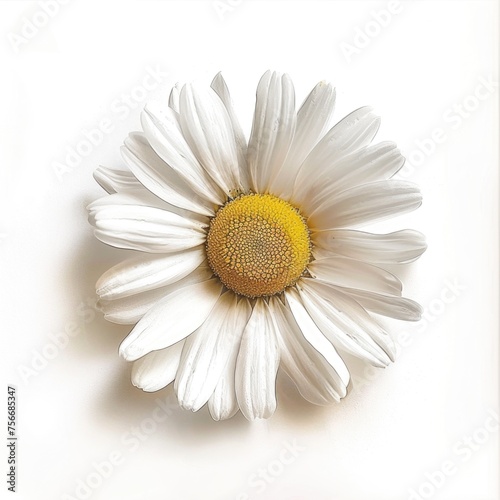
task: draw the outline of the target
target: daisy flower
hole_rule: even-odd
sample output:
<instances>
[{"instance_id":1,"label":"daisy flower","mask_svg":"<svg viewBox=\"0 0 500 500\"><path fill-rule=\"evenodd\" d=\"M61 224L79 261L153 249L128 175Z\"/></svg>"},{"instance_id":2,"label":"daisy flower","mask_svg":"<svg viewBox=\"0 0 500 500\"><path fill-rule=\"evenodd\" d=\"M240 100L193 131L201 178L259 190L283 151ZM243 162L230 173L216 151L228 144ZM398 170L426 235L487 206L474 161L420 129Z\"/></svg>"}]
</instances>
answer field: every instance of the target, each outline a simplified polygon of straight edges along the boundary
<instances>
[{"instance_id":1,"label":"daisy flower","mask_svg":"<svg viewBox=\"0 0 500 500\"><path fill-rule=\"evenodd\" d=\"M411 262L420 256L426 247L423 235L410 229L386 234L372 234L354 228L416 209L422 203L419 189L411 183L391 179L405 161L394 142L371 144L381 122L369 107L360 107L329 129L336 93L330 84L320 81L296 111L294 87L289 76L267 71L258 84L252 130L247 142L234 110L226 84L219 73L208 88L189 85L173 87L168 104L147 105L141 117L143 131L130 134L121 150L127 170L98 167L94 177L109 194L89 205L89 216L97 238L110 246L141 252L105 272L96 285L100 306L107 320L117 323L135 325L120 347L120 355L133 362L132 383L145 391L156 391L172 383L181 408L197 411L207 403L214 420L228 419L240 410L247 419L269 418L276 409L276 376L280 366L307 401L322 406L345 397L351 376L339 352L347 352L381 368L394 361L394 343L372 314L407 320L419 320L422 311L418 304L402 296L402 283L383 266Z\"/></svg>"}]
</instances>

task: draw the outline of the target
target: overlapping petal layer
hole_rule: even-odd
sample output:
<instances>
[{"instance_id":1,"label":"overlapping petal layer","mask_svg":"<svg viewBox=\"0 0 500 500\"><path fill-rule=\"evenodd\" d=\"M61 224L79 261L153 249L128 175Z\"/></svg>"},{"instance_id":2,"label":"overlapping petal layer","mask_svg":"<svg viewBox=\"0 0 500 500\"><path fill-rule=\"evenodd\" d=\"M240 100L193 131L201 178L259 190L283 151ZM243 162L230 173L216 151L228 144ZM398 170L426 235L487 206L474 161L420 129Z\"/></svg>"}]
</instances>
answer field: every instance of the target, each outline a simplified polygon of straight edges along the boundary
<instances>
[{"instance_id":1,"label":"overlapping petal layer","mask_svg":"<svg viewBox=\"0 0 500 500\"><path fill-rule=\"evenodd\" d=\"M370 107L359 108L329 129L335 101L335 90L329 83L319 82L296 111L294 86L289 76L267 71L258 84L253 124L248 142L238 119L225 81L218 73L209 88L177 84L171 91L167 106L148 104L141 117L143 132L130 134L121 150L127 170L99 167L93 176L109 194L89 205L89 218L98 239L112 246L143 252L108 269L97 282L98 304L108 321L136 325L120 346L120 355L133 362L132 383L145 391L156 391L172 383L181 406L194 412L206 405L214 420L225 420L240 411L247 419L268 418L276 411L276 379L279 368L286 372L306 400L322 406L346 397L351 377L341 353L349 353L382 368L394 360L395 350L391 337L370 313L406 320L419 320L422 310L417 303L402 296L403 283L383 266L413 262L426 250L423 234L407 229L387 234L368 233L352 228L402 214L418 207L422 198L416 185L393 178L405 161L394 142L371 144L381 123ZM226 289L208 265L205 247L212 217L231 198L252 193L269 194L289 203L300 213L310 232L311 259L300 279L274 295L246 298Z\"/></svg>"}]
</instances>

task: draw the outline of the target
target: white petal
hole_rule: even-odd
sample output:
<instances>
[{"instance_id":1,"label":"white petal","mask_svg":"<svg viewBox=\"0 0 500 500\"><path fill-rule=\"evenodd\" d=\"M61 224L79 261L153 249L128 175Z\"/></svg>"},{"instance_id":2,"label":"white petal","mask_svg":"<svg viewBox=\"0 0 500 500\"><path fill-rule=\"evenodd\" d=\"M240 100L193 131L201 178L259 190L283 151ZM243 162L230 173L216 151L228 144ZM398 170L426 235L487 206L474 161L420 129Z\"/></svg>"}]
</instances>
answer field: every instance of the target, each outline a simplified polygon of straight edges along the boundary
<instances>
[{"instance_id":1,"label":"white petal","mask_svg":"<svg viewBox=\"0 0 500 500\"><path fill-rule=\"evenodd\" d=\"M363 183L372 182L389 179L397 173L403 166L405 159L394 142L384 141L373 145L366 146L344 157L336 163L331 175L323 174L321 178L331 178L337 185L338 192Z\"/></svg>"},{"instance_id":2,"label":"white petal","mask_svg":"<svg viewBox=\"0 0 500 500\"><path fill-rule=\"evenodd\" d=\"M258 298L243 334L236 364L236 395L239 406L244 416L249 420L253 420L257 418L269 418L274 412L276 408L276 395L275 390L276 376L279 364L279 352L274 323L270 315L268 307L264 300Z\"/></svg>"},{"instance_id":3,"label":"white petal","mask_svg":"<svg viewBox=\"0 0 500 500\"><path fill-rule=\"evenodd\" d=\"M422 314L422 309L420 305L411 299L378 293L364 290L360 290L349 288L342 288L341 291L352 297L365 309L378 314L397 319L408 321L420 321Z\"/></svg>"},{"instance_id":4,"label":"white petal","mask_svg":"<svg viewBox=\"0 0 500 500\"><path fill-rule=\"evenodd\" d=\"M185 277L201 264L205 259L205 250L201 246L189 250L160 257L144 256L125 260L106 271L97 281L96 290L101 299L112 300L172 284Z\"/></svg>"},{"instance_id":5,"label":"white petal","mask_svg":"<svg viewBox=\"0 0 500 500\"><path fill-rule=\"evenodd\" d=\"M216 278L181 288L167 295L148 311L122 343L120 347L120 353L127 361L133 361L152 351L168 347L185 338L198 328L208 317L221 292L222 286Z\"/></svg>"},{"instance_id":6,"label":"white petal","mask_svg":"<svg viewBox=\"0 0 500 500\"><path fill-rule=\"evenodd\" d=\"M111 205L137 205L158 208L165 209L168 205L163 201L142 186L136 189L132 189L125 192L118 192L99 198L88 205L87 208L90 212L94 211L100 207Z\"/></svg>"},{"instance_id":7,"label":"white petal","mask_svg":"<svg viewBox=\"0 0 500 500\"><path fill-rule=\"evenodd\" d=\"M312 162L329 163L334 160L346 155L369 144L375 136L380 125L380 118L372 112L372 107L365 106L354 111L342 119L334 126L330 130L321 140L313 150L307 159L307 163Z\"/></svg>"},{"instance_id":8,"label":"white petal","mask_svg":"<svg viewBox=\"0 0 500 500\"><path fill-rule=\"evenodd\" d=\"M385 270L367 263L343 257L329 257L315 260L309 264L308 269L312 277L331 284L344 287L356 288L381 293L400 296L402 291L402 283L396 276Z\"/></svg>"},{"instance_id":9,"label":"white petal","mask_svg":"<svg viewBox=\"0 0 500 500\"><path fill-rule=\"evenodd\" d=\"M323 135L333 113L335 104L336 94L335 90L329 82L321 81L314 87L301 106L297 114L297 127L295 136L292 145L292 150L300 155L299 162L301 163L318 142Z\"/></svg>"},{"instance_id":10,"label":"white petal","mask_svg":"<svg viewBox=\"0 0 500 500\"><path fill-rule=\"evenodd\" d=\"M114 323L123 324L135 324L155 305L162 299L171 293L185 286L209 280L214 275L208 266L201 266L182 279L172 284L136 294L112 300L108 300L102 299L98 301L98 306L103 313L106 320Z\"/></svg>"},{"instance_id":11,"label":"white petal","mask_svg":"<svg viewBox=\"0 0 500 500\"><path fill-rule=\"evenodd\" d=\"M380 367L386 366L389 362L394 360L394 344L391 338L357 302L339 290L311 279L302 279L300 295L307 310L318 327L328 339L335 346Z\"/></svg>"},{"instance_id":12,"label":"white petal","mask_svg":"<svg viewBox=\"0 0 500 500\"><path fill-rule=\"evenodd\" d=\"M359 186L345 191L334 198L323 203L313 212L309 214L308 222L312 229L325 230L369 223L385 219L416 209L421 205L422 197L418 187L411 183L402 181L388 180Z\"/></svg>"},{"instance_id":13,"label":"white petal","mask_svg":"<svg viewBox=\"0 0 500 500\"><path fill-rule=\"evenodd\" d=\"M167 294L168 286L151 290L140 294L109 301L107 300L99 300L97 305L103 314L105 319L113 323L134 325L155 305Z\"/></svg>"},{"instance_id":14,"label":"white petal","mask_svg":"<svg viewBox=\"0 0 500 500\"><path fill-rule=\"evenodd\" d=\"M147 392L152 392L160 390L172 382L175 378L184 344L184 339L174 345L162 350L152 352L140 359L134 362L132 370L132 381L133 385Z\"/></svg>"},{"instance_id":15,"label":"white petal","mask_svg":"<svg viewBox=\"0 0 500 500\"><path fill-rule=\"evenodd\" d=\"M320 82L315 86L302 105L297 114L297 121L296 130L286 159L282 167L271 183L270 192L285 199L291 197L294 181L300 166L307 156L318 142L322 136L333 112L336 93L332 85L326 82Z\"/></svg>"},{"instance_id":16,"label":"white petal","mask_svg":"<svg viewBox=\"0 0 500 500\"><path fill-rule=\"evenodd\" d=\"M380 125L380 118L373 113L371 107L362 107L349 114L334 126L313 149L301 166L295 181L293 200L301 204L305 199L310 187L314 183L324 167L332 164L341 158L369 144L376 134Z\"/></svg>"},{"instance_id":17,"label":"white petal","mask_svg":"<svg viewBox=\"0 0 500 500\"><path fill-rule=\"evenodd\" d=\"M332 344L323 334L313 320L304 306L302 299L297 290L293 288L289 288L285 293L286 301L293 315L296 322L305 338L315 350L322 354L322 355L333 368L338 377L334 381L337 392L340 398L346 397L347 389L350 379L350 375L346 365Z\"/></svg>"},{"instance_id":18,"label":"white petal","mask_svg":"<svg viewBox=\"0 0 500 500\"><path fill-rule=\"evenodd\" d=\"M233 343L229 358L227 363L212 394L209 399L208 404L209 410L212 417L216 421L229 419L236 414L239 410L235 389L235 376L236 364L239 348L239 343ZM250 304L246 298L241 298L239 301L236 321L243 321L245 327L252 310Z\"/></svg>"},{"instance_id":19,"label":"white petal","mask_svg":"<svg viewBox=\"0 0 500 500\"><path fill-rule=\"evenodd\" d=\"M213 419L216 421L226 420L232 418L239 410L235 389L235 376L237 353L236 351L236 355L230 358L223 371L215 389L208 402L209 411Z\"/></svg>"},{"instance_id":20,"label":"white petal","mask_svg":"<svg viewBox=\"0 0 500 500\"><path fill-rule=\"evenodd\" d=\"M148 104L141 116L141 122L148 141L160 158L170 166L191 188L198 196L216 205L221 205L225 201L225 197L200 164L194 155L181 132L175 112L169 108L161 108Z\"/></svg>"},{"instance_id":21,"label":"white petal","mask_svg":"<svg viewBox=\"0 0 500 500\"><path fill-rule=\"evenodd\" d=\"M276 323L278 342L280 349L281 366L294 382L302 396L311 403L319 405L325 405L335 401L340 401L339 389L344 387L334 367L305 339L292 314L276 297L272 297L269 302L270 310Z\"/></svg>"},{"instance_id":22,"label":"white petal","mask_svg":"<svg viewBox=\"0 0 500 500\"><path fill-rule=\"evenodd\" d=\"M191 85L186 85L181 89L180 100L180 123L184 136L200 163L210 176L228 197L237 190L241 190L236 143L231 121L224 105L218 95L210 88L198 88Z\"/></svg>"},{"instance_id":23,"label":"white petal","mask_svg":"<svg viewBox=\"0 0 500 500\"><path fill-rule=\"evenodd\" d=\"M187 222L181 226L184 219L171 212L149 207L131 206L123 206L119 205L109 207L96 211L94 220L95 230L95 236L104 243L121 248L137 250L153 253L167 253L185 250L204 244L206 237L205 231L201 228L192 226Z\"/></svg>"},{"instance_id":24,"label":"white petal","mask_svg":"<svg viewBox=\"0 0 500 500\"><path fill-rule=\"evenodd\" d=\"M134 205L156 208L169 211L182 217L187 220L196 221L198 226L205 227L209 226L209 218L201 214L189 211L170 204L164 201L146 189L142 186L136 189L130 189L124 192L114 193L97 199L86 207L91 215L101 208L107 208L108 206L121 205L125 206Z\"/></svg>"},{"instance_id":25,"label":"white petal","mask_svg":"<svg viewBox=\"0 0 500 500\"><path fill-rule=\"evenodd\" d=\"M221 73L219 72L214 78L211 84L212 89L215 91L222 101L225 106L231 122L236 143L239 169L240 183L246 193L249 190L250 186L249 182L246 157L247 151L247 141L235 111L230 95L229 90Z\"/></svg>"},{"instance_id":26,"label":"white petal","mask_svg":"<svg viewBox=\"0 0 500 500\"><path fill-rule=\"evenodd\" d=\"M121 150L124 161L137 178L144 186L161 199L173 205L201 214L212 216L214 211L210 203L196 195L188 184L168 165L158 156L142 134L130 134Z\"/></svg>"},{"instance_id":27,"label":"white petal","mask_svg":"<svg viewBox=\"0 0 500 500\"><path fill-rule=\"evenodd\" d=\"M142 184L137 179L130 171L126 170L113 169L102 166L99 166L93 173L94 178L102 188L110 194L130 190L139 189L143 188Z\"/></svg>"},{"instance_id":28,"label":"white petal","mask_svg":"<svg viewBox=\"0 0 500 500\"><path fill-rule=\"evenodd\" d=\"M172 87L168 102L171 109L177 113L181 112L180 111L179 101L180 99L180 93L181 85L177 82L174 87Z\"/></svg>"},{"instance_id":29,"label":"white petal","mask_svg":"<svg viewBox=\"0 0 500 500\"><path fill-rule=\"evenodd\" d=\"M311 185L304 202L310 214L324 202L331 199L347 189L363 184L389 179L403 166L405 160L393 142L383 142L372 146L365 147L339 159L332 164L326 166L318 172L315 180Z\"/></svg>"},{"instance_id":30,"label":"white petal","mask_svg":"<svg viewBox=\"0 0 500 500\"><path fill-rule=\"evenodd\" d=\"M219 299L207 320L203 323L199 329L187 338L182 354L181 360L174 386L181 407L188 410L197 411L206 403L214 391L226 366L232 356L237 354L242 334L249 317L250 310L247 302L242 301L238 308L238 297L232 292L225 292Z\"/></svg>"},{"instance_id":31,"label":"white petal","mask_svg":"<svg viewBox=\"0 0 500 500\"><path fill-rule=\"evenodd\" d=\"M239 410L238 403L236 397L234 376L235 378L236 357L233 363L230 359L227 364L212 395L209 399L208 404L209 411L212 417L216 421L220 421L232 418Z\"/></svg>"},{"instance_id":32,"label":"white petal","mask_svg":"<svg viewBox=\"0 0 500 500\"><path fill-rule=\"evenodd\" d=\"M147 235L142 234L139 228L133 227L131 232L125 233L124 226L117 224L106 226L103 223L102 227L98 227L94 231L95 237L105 244L118 248L141 251L151 253L165 253L181 251L203 244L204 239L200 237L193 238L193 235L185 235L181 230L175 235L171 233L166 237L159 236L157 232L152 232Z\"/></svg>"},{"instance_id":33,"label":"white petal","mask_svg":"<svg viewBox=\"0 0 500 500\"><path fill-rule=\"evenodd\" d=\"M185 219L196 223L197 226L204 227L208 227L210 219L206 216L173 205L161 199L142 186L137 189L130 189L124 192L114 193L100 198L90 203L87 207L91 216L98 210L109 206L120 205L126 206L131 205L136 205L161 209L178 215Z\"/></svg>"},{"instance_id":34,"label":"white petal","mask_svg":"<svg viewBox=\"0 0 500 500\"><path fill-rule=\"evenodd\" d=\"M98 200L89 205L89 220L95 227L95 236L105 243L122 248L138 250L154 253L169 253L195 247L205 242L208 218L205 223L185 217L181 209L177 209L177 213L157 207L162 206L172 209L153 195L136 190L123 193L112 194Z\"/></svg>"},{"instance_id":35,"label":"white petal","mask_svg":"<svg viewBox=\"0 0 500 500\"><path fill-rule=\"evenodd\" d=\"M295 105L295 95L292 81L287 74L282 76L275 72L268 71L262 76L257 89L257 98L253 123L248 149L248 164L250 176L254 191L261 193L268 192L269 184L274 175L279 171L286 157L294 134L296 122Z\"/></svg>"},{"instance_id":36,"label":"white petal","mask_svg":"<svg viewBox=\"0 0 500 500\"><path fill-rule=\"evenodd\" d=\"M417 231L407 229L387 234L376 234L352 230L335 230L313 233L312 238L314 245L328 250L335 254L343 255L354 259L383 264L408 263L417 259L427 248L424 235Z\"/></svg>"}]
</instances>

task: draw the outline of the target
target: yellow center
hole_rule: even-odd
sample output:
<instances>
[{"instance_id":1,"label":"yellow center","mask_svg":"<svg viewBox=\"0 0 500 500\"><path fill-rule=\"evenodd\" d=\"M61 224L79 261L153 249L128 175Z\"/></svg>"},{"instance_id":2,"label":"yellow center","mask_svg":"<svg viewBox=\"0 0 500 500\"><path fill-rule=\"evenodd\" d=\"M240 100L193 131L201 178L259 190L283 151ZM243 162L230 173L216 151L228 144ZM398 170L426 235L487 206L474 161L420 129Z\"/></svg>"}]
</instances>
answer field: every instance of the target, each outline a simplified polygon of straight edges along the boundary
<instances>
[{"instance_id":1,"label":"yellow center","mask_svg":"<svg viewBox=\"0 0 500 500\"><path fill-rule=\"evenodd\" d=\"M290 204L272 195L249 194L239 197L220 208L211 222L207 238L207 254L209 265L225 286L236 293L252 298L273 295L281 292L287 287L294 284L304 271L310 260L311 247L308 227L299 212Z\"/></svg>"}]
</instances>

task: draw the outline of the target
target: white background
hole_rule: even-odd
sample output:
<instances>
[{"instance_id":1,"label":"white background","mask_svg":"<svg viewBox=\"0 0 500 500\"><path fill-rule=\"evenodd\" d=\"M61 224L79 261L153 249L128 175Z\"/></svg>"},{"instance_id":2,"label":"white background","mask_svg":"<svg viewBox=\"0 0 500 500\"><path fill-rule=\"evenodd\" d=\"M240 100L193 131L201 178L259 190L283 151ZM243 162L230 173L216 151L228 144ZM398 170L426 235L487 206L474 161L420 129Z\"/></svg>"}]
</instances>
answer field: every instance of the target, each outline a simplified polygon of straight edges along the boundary
<instances>
[{"instance_id":1,"label":"white background","mask_svg":"<svg viewBox=\"0 0 500 500\"><path fill-rule=\"evenodd\" d=\"M39 2L0 2L1 197L2 329L2 425L6 425L7 384L16 385L18 402L18 462L17 496L8 493L4 472L0 497L21 499L232 500L400 500L426 498L449 500L498 500L498 385L498 144L497 1L424 1L420 2L312 1L128 1L95 3L71 0L41 27L25 27L32 21L45 22ZM130 328L109 324L87 304L94 300L94 282L108 268L128 254L96 242L86 220L85 205L103 193L91 177L98 164L120 167L119 147L128 132L139 128L139 113L147 99L166 99L174 82L198 79L208 84L215 73L222 70L247 133L250 129L256 84L267 68L288 72L295 82L298 104L317 81L330 80L337 88L336 120L365 103L372 105L383 118L379 138L395 140L410 159L400 177L419 183L425 199L421 210L386 224L388 230L412 226L428 235L429 249L418 262L399 272L405 280L405 294L419 301L427 311L421 323L386 322L394 336L405 341L395 364L384 370L370 370L349 360L356 381L348 398L332 408L317 408L303 402L287 381L279 377L279 408L272 420L249 423L240 414L228 422L213 423L205 407L197 414L158 406L172 400L171 389L145 395L130 384L130 365L118 358L117 347ZM55 169L104 119L108 128L80 161L58 177ZM142 85L149 69L158 68L161 82L146 93ZM441 129L440 144L431 143L434 129ZM3 444L0 462L7 463L7 449ZM288 442L296 452L284 452Z\"/></svg>"}]
</instances>

